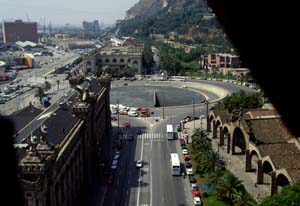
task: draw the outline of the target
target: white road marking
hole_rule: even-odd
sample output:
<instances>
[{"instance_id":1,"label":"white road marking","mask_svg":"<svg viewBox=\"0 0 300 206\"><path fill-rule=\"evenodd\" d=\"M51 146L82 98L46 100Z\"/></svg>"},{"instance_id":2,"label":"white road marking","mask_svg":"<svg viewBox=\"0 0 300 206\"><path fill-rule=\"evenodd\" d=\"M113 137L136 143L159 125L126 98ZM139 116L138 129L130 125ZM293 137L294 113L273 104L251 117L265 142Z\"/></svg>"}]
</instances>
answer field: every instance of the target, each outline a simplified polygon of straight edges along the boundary
<instances>
[{"instance_id":1,"label":"white road marking","mask_svg":"<svg viewBox=\"0 0 300 206\"><path fill-rule=\"evenodd\" d=\"M153 195L152 192L152 157L151 153L152 154L150 151L150 158L149 164L150 176L150 206L152 206L152 200L153 196L151 195ZM151 152L152 151L152 147L153 143L152 140L150 146L150 150Z\"/></svg>"},{"instance_id":2,"label":"white road marking","mask_svg":"<svg viewBox=\"0 0 300 206\"><path fill-rule=\"evenodd\" d=\"M139 175L139 180L138 189L137 200L137 204L135 205L139 206L140 199L140 195L141 183L141 178L142 172L141 174L142 170L140 170ZM144 139L142 139L142 143L141 146L142 144L140 159L143 160L143 153L144 143Z\"/></svg>"}]
</instances>

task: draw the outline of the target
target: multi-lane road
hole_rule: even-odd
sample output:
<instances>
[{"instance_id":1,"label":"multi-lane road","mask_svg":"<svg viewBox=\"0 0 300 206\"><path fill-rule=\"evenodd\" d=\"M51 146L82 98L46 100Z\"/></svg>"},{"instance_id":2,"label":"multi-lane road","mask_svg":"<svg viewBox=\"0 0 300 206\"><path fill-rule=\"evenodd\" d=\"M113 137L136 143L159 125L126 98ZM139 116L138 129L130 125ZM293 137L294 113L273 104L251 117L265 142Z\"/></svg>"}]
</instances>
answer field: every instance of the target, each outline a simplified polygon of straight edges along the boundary
<instances>
[{"instance_id":1,"label":"multi-lane road","mask_svg":"<svg viewBox=\"0 0 300 206\"><path fill-rule=\"evenodd\" d=\"M113 183L109 187L106 196L105 201L103 205L120 206L131 205L142 206L169 205L192 205L192 201L191 192L189 188L188 180L183 178L182 176L172 176L170 160L170 153L177 153L181 154L180 146L177 140L167 140L166 137L165 130L166 124L175 122L177 118L163 120L156 129L152 129L159 123L148 122L140 118L132 118L125 116L121 116L120 118L121 126L124 121L130 121L131 127L126 129L122 127L123 134L122 137L122 142L121 156L118 165L118 169L113 172ZM141 159L143 160L144 164L142 168L136 168L136 161ZM129 134L134 134L134 140L130 141L128 138ZM139 135L137 131L142 129L142 133ZM181 163L184 163L182 159L181 157Z\"/></svg>"},{"instance_id":2,"label":"multi-lane road","mask_svg":"<svg viewBox=\"0 0 300 206\"><path fill-rule=\"evenodd\" d=\"M162 108L151 108L154 113L152 118L131 117L120 115L120 125L123 131L122 140L121 158L118 163L118 167L113 173L113 180L112 184L108 184L108 188L103 205L112 206L125 206L129 205L136 206L152 206L163 205L167 206L180 205L193 205L193 201L189 183L187 178L185 179L181 176L172 176L171 172L170 153L178 153L180 157L181 163L183 168L184 161L181 154L182 152L178 140L167 140L166 135L166 124L173 124L175 127L186 115L197 116L205 115L207 111L204 105L198 105L194 108L190 106L184 107L165 108L164 113ZM236 92L242 89L249 91L255 91L244 87L228 83L224 83L203 81L205 83L209 83L226 89L230 92ZM136 168L135 162L141 159L145 162L143 168ZM211 100L218 99L217 95L208 92L207 95ZM131 122L131 128L125 128L121 125L126 121ZM134 140L130 141L128 138L129 134L134 134ZM143 130L142 134L138 134L137 130ZM165 119L162 118L163 112ZM115 84L120 84L120 82L116 82ZM116 131L116 122L114 125ZM194 125L199 128L200 125ZM198 82L202 82L200 79Z\"/></svg>"}]
</instances>

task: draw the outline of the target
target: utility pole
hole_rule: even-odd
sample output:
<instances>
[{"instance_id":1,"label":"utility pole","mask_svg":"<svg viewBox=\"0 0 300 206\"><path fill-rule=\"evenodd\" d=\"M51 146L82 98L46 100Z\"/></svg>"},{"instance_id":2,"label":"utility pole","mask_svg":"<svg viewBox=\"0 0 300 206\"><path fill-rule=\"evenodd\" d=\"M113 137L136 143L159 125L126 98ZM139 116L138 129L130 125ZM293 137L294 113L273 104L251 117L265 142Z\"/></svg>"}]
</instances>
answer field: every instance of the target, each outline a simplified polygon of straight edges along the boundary
<instances>
[{"instance_id":1,"label":"utility pole","mask_svg":"<svg viewBox=\"0 0 300 206\"><path fill-rule=\"evenodd\" d=\"M162 107L163 111L163 119L165 119L164 110L164 106Z\"/></svg>"},{"instance_id":2,"label":"utility pole","mask_svg":"<svg viewBox=\"0 0 300 206\"><path fill-rule=\"evenodd\" d=\"M209 103L207 99L206 101L206 114L207 122L207 126L206 131L209 132L208 130L209 118Z\"/></svg>"},{"instance_id":3,"label":"utility pole","mask_svg":"<svg viewBox=\"0 0 300 206\"><path fill-rule=\"evenodd\" d=\"M195 131L195 109L194 98L193 101L193 131Z\"/></svg>"}]
</instances>

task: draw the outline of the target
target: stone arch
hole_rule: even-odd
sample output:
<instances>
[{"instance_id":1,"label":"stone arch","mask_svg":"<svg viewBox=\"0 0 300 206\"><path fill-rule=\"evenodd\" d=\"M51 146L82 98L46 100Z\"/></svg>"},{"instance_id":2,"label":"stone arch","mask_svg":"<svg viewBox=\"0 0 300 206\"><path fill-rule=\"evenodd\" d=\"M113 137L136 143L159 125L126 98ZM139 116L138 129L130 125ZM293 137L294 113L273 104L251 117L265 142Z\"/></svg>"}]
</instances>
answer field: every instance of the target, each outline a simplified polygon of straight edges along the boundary
<instances>
[{"instance_id":1,"label":"stone arch","mask_svg":"<svg viewBox=\"0 0 300 206\"><path fill-rule=\"evenodd\" d=\"M121 63L124 63L124 59L122 57L120 60Z\"/></svg>"},{"instance_id":2,"label":"stone arch","mask_svg":"<svg viewBox=\"0 0 300 206\"><path fill-rule=\"evenodd\" d=\"M223 125L222 130L222 132L220 132L220 145L228 145L228 137L230 134L229 135L229 130L227 126Z\"/></svg>"},{"instance_id":3,"label":"stone arch","mask_svg":"<svg viewBox=\"0 0 300 206\"><path fill-rule=\"evenodd\" d=\"M250 153L250 163L249 161L250 165L250 171L256 171L257 169L258 160L260 160L260 155L256 152L258 151L252 150Z\"/></svg>"},{"instance_id":4,"label":"stone arch","mask_svg":"<svg viewBox=\"0 0 300 206\"><path fill-rule=\"evenodd\" d=\"M132 61L131 60L129 57L127 61L128 63Z\"/></svg>"},{"instance_id":5,"label":"stone arch","mask_svg":"<svg viewBox=\"0 0 300 206\"><path fill-rule=\"evenodd\" d=\"M105 60L105 63L110 63L110 61L107 57Z\"/></svg>"},{"instance_id":6,"label":"stone arch","mask_svg":"<svg viewBox=\"0 0 300 206\"><path fill-rule=\"evenodd\" d=\"M117 62L116 58L113 58L112 62L115 63Z\"/></svg>"},{"instance_id":7,"label":"stone arch","mask_svg":"<svg viewBox=\"0 0 300 206\"><path fill-rule=\"evenodd\" d=\"M211 132L211 129L212 123L215 118L214 114L212 113L210 113L208 117L207 128L207 132Z\"/></svg>"},{"instance_id":8,"label":"stone arch","mask_svg":"<svg viewBox=\"0 0 300 206\"><path fill-rule=\"evenodd\" d=\"M284 174L280 173L278 174L277 175L276 182L278 186L284 187L286 185L290 184L291 180L289 180L289 178Z\"/></svg>"},{"instance_id":9,"label":"stone arch","mask_svg":"<svg viewBox=\"0 0 300 206\"><path fill-rule=\"evenodd\" d=\"M241 151L237 152L240 154L244 154L247 148L248 143L245 135L240 127L235 127L237 128L234 128L232 136L232 154L237 154L235 150L236 150L236 146Z\"/></svg>"},{"instance_id":10,"label":"stone arch","mask_svg":"<svg viewBox=\"0 0 300 206\"><path fill-rule=\"evenodd\" d=\"M213 128L213 136L214 138L218 138L218 132L219 134L219 138L221 135L222 127L222 123L219 116L218 116L215 121L215 124Z\"/></svg>"},{"instance_id":11,"label":"stone arch","mask_svg":"<svg viewBox=\"0 0 300 206\"><path fill-rule=\"evenodd\" d=\"M263 161L262 168L263 166L263 173L265 173L269 174L273 171L275 171L275 169L272 163L273 162L268 161L270 160L267 160Z\"/></svg>"}]
</instances>

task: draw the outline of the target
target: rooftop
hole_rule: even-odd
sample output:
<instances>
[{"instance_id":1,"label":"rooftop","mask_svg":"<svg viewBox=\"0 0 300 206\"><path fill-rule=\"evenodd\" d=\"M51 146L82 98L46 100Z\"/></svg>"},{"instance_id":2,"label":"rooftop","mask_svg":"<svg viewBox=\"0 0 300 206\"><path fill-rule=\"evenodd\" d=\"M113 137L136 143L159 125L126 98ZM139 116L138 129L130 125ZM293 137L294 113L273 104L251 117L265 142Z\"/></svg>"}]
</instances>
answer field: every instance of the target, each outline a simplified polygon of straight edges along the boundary
<instances>
[{"instance_id":1,"label":"rooftop","mask_svg":"<svg viewBox=\"0 0 300 206\"><path fill-rule=\"evenodd\" d=\"M251 129L251 131L255 139L265 144L272 143L285 143L289 140L294 137L284 124L282 120L279 118L274 118L270 119L270 118L265 119L261 118L262 119L253 119L247 120L248 125Z\"/></svg>"}]
</instances>

